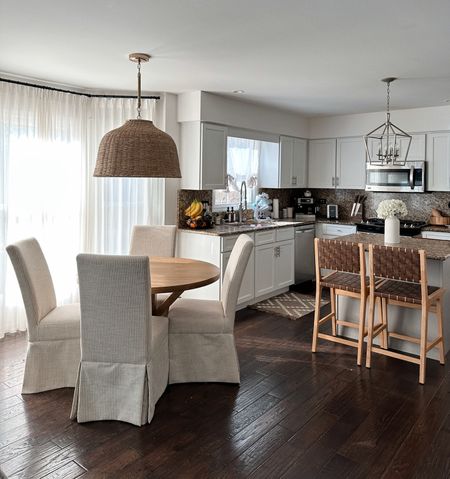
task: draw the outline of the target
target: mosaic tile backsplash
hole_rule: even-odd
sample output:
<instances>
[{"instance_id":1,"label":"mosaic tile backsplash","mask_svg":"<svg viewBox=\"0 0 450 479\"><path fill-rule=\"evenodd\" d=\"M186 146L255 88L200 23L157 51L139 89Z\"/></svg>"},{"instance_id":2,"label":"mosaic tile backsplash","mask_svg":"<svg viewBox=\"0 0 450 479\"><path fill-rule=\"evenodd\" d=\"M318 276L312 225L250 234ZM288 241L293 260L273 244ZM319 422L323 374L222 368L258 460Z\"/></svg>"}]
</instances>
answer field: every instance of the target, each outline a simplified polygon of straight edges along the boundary
<instances>
[{"instance_id":1,"label":"mosaic tile backsplash","mask_svg":"<svg viewBox=\"0 0 450 479\"><path fill-rule=\"evenodd\" d=\"M408 193L390 193L368 192L360 190L309 189L316 200L325 199L327 203L320 206L320 216L326 217L326 204L335 204L339 205L339 218L343 220L350 219L352 205L357 195L367 195L364 207L364 218L376 217L376 209L381 200L388 199L400 199L404 201L409 213L407 218L419 221L428 221L432 207L440 210L445 214L450 215L450 192ZM202 201L208 201L212 206L212 191L204 190L178 190L178 216L179 226L183 226L184 219L183 210L195 199ZM278 198L280 203L280 210L294 204L294 198L301 196L305 190L297 189L264 189L259 190L267 193L271 199Z\"/></svg>"},{"instance_id":2,"label":"mosaic tile backsplash","mask_svg":"<svg viewBox=\"0 0 450 479\"><path fill-rule=\"evenodd\" d=\"M312 195L316 200L325 199L327 204L337 204L339 208L339 218L344 220L350 219L351 209L356 196L361 195L367 196L364 207L364 212L365 218L376 217L376 209L381 201L387 199L400 199L404 201L407 207L409 213L407 218L419 221L427 221L431 213L431 208L436 208L446 214L450 214L449 201L450 203L450 192L408 193L391 193L369 192L361 190L310 189ZM301 196L304 190L292 189L264 189L263 191L267 192L271 198L280 198L280 209L290 206L294 204L294 198ZM326 204L320 206L320 216L326 216Z\"/></svg>"}]
</instances>

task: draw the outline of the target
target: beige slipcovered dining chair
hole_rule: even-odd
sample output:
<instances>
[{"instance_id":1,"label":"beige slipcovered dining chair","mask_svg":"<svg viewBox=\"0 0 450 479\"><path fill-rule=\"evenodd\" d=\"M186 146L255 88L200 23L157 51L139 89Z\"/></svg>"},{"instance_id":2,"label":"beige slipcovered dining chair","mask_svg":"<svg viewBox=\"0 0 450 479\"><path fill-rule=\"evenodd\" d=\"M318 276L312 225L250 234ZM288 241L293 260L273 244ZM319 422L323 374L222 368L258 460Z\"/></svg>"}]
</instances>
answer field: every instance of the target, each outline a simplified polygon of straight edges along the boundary
<instances>
[{"instance_id":1,"label":"beige slipcovered dining chair","mask_svg":"<svg viewBox=\"0 0 450 479\"><path fill-rule=\"evenodd\" d=\"M105 420L118 420L140 425L152 420L156 403L165 390L168 380L168 318L151 316L151 300L149 258L141 256L117 256L82 254L77 257L80 291L81 313L81 359L72 407L71 418L81 422Z\"/></svg>"},{"instance_id":2,"label":"beige slipcovered dining chair","mask_svg":"<svg viewBox=\"0 0 450 479\"><path fill-rule=\"evenodd\" d=\"M45 258L37 239L31 238L17 242L5 247L13 265L19 284L26 311L27 323L28 344L22 389L22 393L34 393L66 387L74 387L80 358L80 309L79 304L70 304L57 307L53 281Z\"/></svg>"},{"instance_id":3,"label":"beige slipcovered dining chair","mask_svg":"<svg viewBox=\"0 0 450 479\"><path fill-rule=\"evenodd\" d=\"M174 257L176 248L176 239L177 227L174 225L136 225L133 227L130 244L130 255L154 256L167 257ZM158 306L170 296L170 293L159 293L155 299L155 304Z\"/></svg>"},{"instance_id":4,"label":"beige slipcovered dining chair","mask_svg":"<svg viewBox=\"0 0 450 479\"><path fill-rule=\"evenodd\" d=\"M234 327L235 311L239 292L246 267L253 248L253 241L248 235L240 235L233 248L223 279L221 301L188 299L178 299L169 310L169 383L200 382L217 382L240 383L239 363L234 340Z\"/></svg>"},{"instance_id":5,"label":"beige slipcovered dining chair","mask_svg":"<svg viewBox=\"0 0 450 479\"><path fill-rule=\"evenodd\" d=\"M167 257L175 257L176 237L177 227L174 225L160 225L156 226L150 225L136 225L133 227L130 245L130 255L156 256Z\"/></svg>"}]
</instances>

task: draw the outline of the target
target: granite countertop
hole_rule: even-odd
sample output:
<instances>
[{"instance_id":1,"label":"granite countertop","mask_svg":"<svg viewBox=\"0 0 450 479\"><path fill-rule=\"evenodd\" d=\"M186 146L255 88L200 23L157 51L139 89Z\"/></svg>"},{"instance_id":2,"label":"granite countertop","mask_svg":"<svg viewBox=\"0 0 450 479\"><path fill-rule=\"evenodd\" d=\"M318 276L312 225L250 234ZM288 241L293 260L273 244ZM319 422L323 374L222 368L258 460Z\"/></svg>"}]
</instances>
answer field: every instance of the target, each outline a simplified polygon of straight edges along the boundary
<instances>
[{"instance_id":1,"label":"granite countertop","mask_svg":"<svg viewBox=\"0 0 450 479\"><path fill-rule=\"evenodd\" d=\"M313 224L316 222L312 221L298 221L291 219L282 220L264 223L236 225L230 224L225 224L208 229L199 229L179 228L180 231L184 231L192 233L202 234L216 236L226 236L244 233L256 232L271 229L278 228L299 226Z\"/></svg>"},{"instance_id":2,"label":"granite countertop","mask_svg":"<svg viewBox=\"0 0 450 479\"><path fill-rule=\"evenodd\" d=\"M443 261L450 257L450 242L430 239L425 239L418 237L412 237L400 236L400 243L391 245L389 246L422 249L426 251L428 259ZM365 245L371 244L380 245L384 245L384 235L375 233L357 233L355 234L347 235L339 237L339 240L355 242L356 243L362 243Z\"/></svg>"}]
</instances>

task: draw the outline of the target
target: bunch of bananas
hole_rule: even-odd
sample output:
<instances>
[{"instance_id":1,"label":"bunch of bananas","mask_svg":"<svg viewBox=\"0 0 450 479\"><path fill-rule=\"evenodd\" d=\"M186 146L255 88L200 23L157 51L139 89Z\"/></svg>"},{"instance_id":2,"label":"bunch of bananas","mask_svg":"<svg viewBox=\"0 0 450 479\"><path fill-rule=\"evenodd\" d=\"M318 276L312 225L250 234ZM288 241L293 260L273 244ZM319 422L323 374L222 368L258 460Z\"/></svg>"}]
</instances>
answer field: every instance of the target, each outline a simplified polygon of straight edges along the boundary
<instances>
[{"instance_id":1,"label":"bunch of bananas","mask_svg":"<svg viewBox=\"0 0 450 479\"><path fill-rule=\"evenodd\" d=\"M194 200L191 204L185 211L185 215L191 218L192 219L200 219L202 216L203 209L203 205L200 201L196 200Z\"/></svg>"},{"instance_id":2,"label":"bunch of bananas","mask_svg":"<svg viewBox=\"0 0 450 479\"><path fill-rule=\"evenodd\" d=\"M194 200L190 205L185 211L185 214L188 218L186 222L189 227L194 229L195 228L203 228L208 227L203 216L203 205L199 200Z\"/></svg>"}]
</instances>

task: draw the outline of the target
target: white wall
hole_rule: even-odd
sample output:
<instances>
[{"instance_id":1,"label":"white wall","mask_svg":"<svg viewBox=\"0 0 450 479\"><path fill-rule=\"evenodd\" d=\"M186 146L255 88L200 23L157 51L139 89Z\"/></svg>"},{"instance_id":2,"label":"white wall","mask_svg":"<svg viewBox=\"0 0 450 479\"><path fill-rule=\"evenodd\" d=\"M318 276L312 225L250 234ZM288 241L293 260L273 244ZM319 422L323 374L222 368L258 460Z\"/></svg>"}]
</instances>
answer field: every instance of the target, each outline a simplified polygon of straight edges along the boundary
<instances>
[{"instance_id":1,"label":"white wall","mask_svg":"<svg viewBox=\"0 0 450 479\"><path fill-rule=\"evenodd\" d=\"M196 91L178 95L178 112L177 117L179 122L198 121L217 123L240 128L270 133L307 138L308 132L308 120L301 115L266 106L258 105L225 97L210 93Z\"/></svg>"},{"instance_id":2,"label":"white wall","mask_svg":"<svg viewBox=\"0 0 450 479\"><path fill-rule=\"evenodd\" d=\"M370 113L311 118L309 121L309 138L328 138L364 135L385 121L386 116L385 112L378 112L374 113ZM391 111L391 121L407 132L409 133L420 132L446 130L450 130L450 106L444 106L440 107L433 107Z\"/></svg>"}]
</instances>

